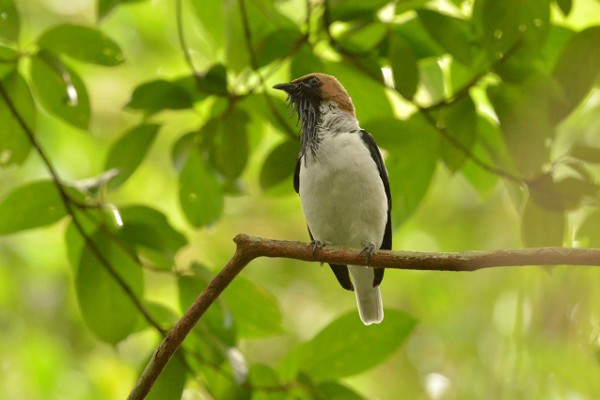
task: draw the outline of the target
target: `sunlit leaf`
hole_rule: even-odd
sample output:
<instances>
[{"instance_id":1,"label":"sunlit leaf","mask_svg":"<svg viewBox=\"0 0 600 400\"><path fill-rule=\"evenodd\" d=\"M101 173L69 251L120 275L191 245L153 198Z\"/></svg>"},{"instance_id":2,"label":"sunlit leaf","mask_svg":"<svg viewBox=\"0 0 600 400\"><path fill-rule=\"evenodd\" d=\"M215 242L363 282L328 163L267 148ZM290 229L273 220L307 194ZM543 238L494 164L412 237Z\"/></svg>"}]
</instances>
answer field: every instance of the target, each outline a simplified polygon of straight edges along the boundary
<instances>
[{"instance_id":1,"label":"sunlit leaf","mask_svg":"<svg viewBox=\"0 0 600 400\"><path fill-rule=\"evenodd\" d=\"M388 30L386 25L378 21L366 24L360 21L336 38L337 44L346 51L361 55L373 51L382 41L386 37Z\"/></svg>"},{"instance_id":2,"label":"sunlit leaf","mask_svg":"<svg viewBox=\"0 0 600 400\"><path fill-rule=\"evenodd\" d=\"M125 107L136 110L141 110L148 114L152 114L162 110L170 109L173 110L179 110L193 107L193 102L188 92L178 84L160 79L143 83L136 87L133 92L129 101Z\"/></svg>"},{"instance_id":3,"label":"sunlit leaf","mask_svg":"<svg viewBox=\"0 0 600 400\"><path fill-rule=\"evenodd\" d=\"M365 327L361 322L355 310L350 311L332 322L321 331L311 340L302 344L295 350L292 358L285 358L280 367L289 371L304 372L318 382L322 382L354 375L365 371L382 362L393 354L409 335L416 323L415 319L401 311L389 309L385 313L385 319L382 324Z\"/></svg>"},{"instance_id":4,"label":"sunlit leaf","mask_svg":"<svg viewBox=\"0 0 600 400\"><path fill-rule=\"evenodd\" d=\"M186 237L172 227L164 214L154 209L139 205L120 208L119 211L122 219L123 225L118 231L118 236L124 241L139 251L140 255L148 259L156 266L164 269L168 269L174 267L174 258L176 254L181 248L187 244Z\"/></svg>"},{"instance_id":5,"label":"sunlit leaf","mask_svg":"<svg viewBox=\"0 0 600 400\"><path fill-rule=\"evenodd\" d=\"M2 95L0 98L0 130L0 167L4 167L16 164L18 165L23 163L29 154L32 146L27 134L20 122L14 114L12 109ZM1 84L10 102L14 107L21 119L29 129L31 134L34 134L35 120L35 107L30 90L26 82L19 73L15 70L2 79Z\"/></svg>"},{"instance_id":6,"label":"sunlit leaf","mask_svg":"<svg viewBox=\"0 0 600 400\"><path fill-rule=\"evenodd\" d=\"M261 169L260 180L261 189L266 190L286 180L291 177L294 171L296 161L298 156L299 148L299 143L291 140L286 140L272 150L267 157Z\"/></svg>"},{"instance_id":7,"label":"sunlit leaf","mask_svg":"<svg viewBox=\"0 0 600 400\"><path fill-rule=\"evenodd\" d=\"M422 84L428 95L430 103L436 103L446 98L446 82L444 78L443 72L437 60L433 59L423 59L418 64Z\"/></svg>"},{"instance_id":8,"label":"sunlit leaf","mask_svg":"<svg viewBox=\"0 0 600 400\"><path fill-rule=\"evenodd\" d=\"M417 59L411 48L403 37L399 35L390 36L389 43L389 53L388 55L391 67L393 71L395 88L399 91L401 95L407 99L412 99L416 92L419 81L419 72L417 64Z\"/></svg>"},{"instance_id":9,"label":"sunlit leaf","mask_svg":"<svg viewBox=\"0 0 600 400\"><path fill-rule=\"evenodd\" d=\"M17 9L14 0L0 0L0 39L17 42L19 38L20 28L20 17Z\"/></svg>"},{"instance_id":10,"label":"sunlit leaf","mask_svg":"<svg viewBox=\"0 0 600 400\"><path fill-rule=\"evenodd\" d=\"M301 32L296 29L292 29L284 28L271 32L258 43L255 46L255 51L258 68L266 65L289 54L293 47L295 42L300 38Z\"/></svg>"},{"instance_id":11,"label":"sunlit leaf","mask_svg":"<svg viewBox=\"0 0 600 400\"><path fill-rule=\"evenodd\" d=\"M179 176L179 198L182 209L189 223L197 227L209 225L220 219L224 206L223 190L220 184L210 170L198 151L195 150L190 152L184 167Z\"/></svg>"},{"instance_id":12,"label":"sunlit leaf","mask_svg":"<svg viewBox=\"0 0 600 400\"><path fill-rule=\"evenodd\" d=\"M43 33L37 41L42 48L58 54L63 54L85 62L107 66L114 66L124 62L124 57L118 44L113 40L100 31L94 28L79 25L67 24L62 24L51 28Z\"/></svg>"},{"instance_id":13,"label":"sunlit leaf","mask_svg":"<svg viewBox=\"0 0 600 400\"><path fill-rule=\"evenodd\" d=\"M105 162L105 171L114 168L118 169L118 175L109 182L109 186L113 189L117 188L127 180L135 171L144 159L160 128L159 124L142 124L128 131L120 138L112 144Z\"/></svg>"},{"instance_id":14,"label":"sunlit leaf","mask_svg":"<svg viewBox=\"0 0 600 400\"><path fill-rule=\"evenodd\" d=\"M76 72L67 66L54 55L43 50L37 55L31 58L31 77L36 96L42 104L46 110L72 125L82 129L87 129L89 124L91 110L89 97L84 83Z\"/></svg>"},{"instance_id":15,"label":"sunlit leaf","mask_svg":"<svg viewBox=\"0 0 600 400\"><path fill-rule=\"evenodd\" d=\"M47 180L30 183L19 187L8 193L0 202L0 234L8 234L28 229L35 228L51 224L61 219L67 214L59 192L54 182Z\"/></svg>"},{"instance_id":16,"label":"sunlit leaf","mask_svg":"<svg viewBox=\"0 0 600 400\"><path fill-rule=\"evenodd\" d=\"M124 339L135 330L137 319L141 314L132 301L131 295L141 300L143 293L143 270L134 260L133 255L108 236L98 233L91 237L91 243L86 243L81 255L76 274L75 284L80 310L86 324L101 340L111 343L116 343ZM127 292L118 282L114 275L118 275L120 279L127 287ZM110 266L103 264L102 259Z\"/></svg>"},{"instance_id":17,"label":"sunlit leaf","mask_svg":"<svg viewBox=\"0 0 600 400\"><path fill-rule=\"evenodd\" d=\"M575 237L582 247L589 247L600 248L600 212L596 211L586 216L576 231Z\"/></svg>"},{"instance_id":18,"label":"sunlit leaf","mask_svg":"<svg viewBox=\"0 0 600 400\"><path fill-rule=\"evenodd\" d=\"M389 155L386 160L393 201L392 214L395 224L399 225L409 217L415 211L425 195L433 177L440 154L440 141L438 133L422 118L417 115L407 121L402 121L391 118L379 119L365 123L364 127L374 136L379 145L388 151Z\"/></svg>"},{"instance_id":19,"label":"sunlit leaf","mask_svg":"<svg viewBox=\"0 0 600 400\"><path fill-rule=\"evenodd\" d=\"M247 338L254 338L268 336L282 333L282 317L277 299L268 291L264 288L243 277L238 276L229 286L223 294L224 299L235 321L239 336Z\"/></svg>"},{"instance_id":20,"label":"sunlit leaf","mask_svg":"<svg viewBox=\"0 0 600 400\"><path fill-rule=\"evenodd\" d=\"M590 91L596 81L600 71L600 37L600 26L595 26L577 33L568 41L557 61L554 70L554 77L559 83L564 93L564 98L555 102L552 115L553 121L557 122L573 111Z\"/></svg>"},{"instance_id":21,"label":"sunlit leaf","mask_svg":"<svg viewBox=\"0 0 600 400\"><path fill-rule=\"evenodd\" d=\"M290 70L291 78L294 79L314 72L323 71L324 69L323 61L315 55L311 47L305 44L299 51L292 56L291 61Z\"/></svg>"},{"instance_id":22,"label":"sunlit leaf","mask_svg":"<svg viewBox=\"0 0 600 400\"><path fill-rule=\"evenodd\" d=\"M453 57L457 60L468 65L472 63L472 46L475 40L472 36L470 27L468 22L464 20L424 8L418 11L418 16L426 30L433 39Z\"/></svg>"},{"instance_id":23,"label":"sunlit leaf","mask_svg":"<svg viewBox=\"0 0 600 400\"><path fill-rule=\"evenodd\" d=\"M527 202L522 215L522 224L521 231L524 244L528 247L562 246L564 241L566 219L564 213L559 211L552 211L538 205L532 197Z\"/></svg>"}]
</instances>

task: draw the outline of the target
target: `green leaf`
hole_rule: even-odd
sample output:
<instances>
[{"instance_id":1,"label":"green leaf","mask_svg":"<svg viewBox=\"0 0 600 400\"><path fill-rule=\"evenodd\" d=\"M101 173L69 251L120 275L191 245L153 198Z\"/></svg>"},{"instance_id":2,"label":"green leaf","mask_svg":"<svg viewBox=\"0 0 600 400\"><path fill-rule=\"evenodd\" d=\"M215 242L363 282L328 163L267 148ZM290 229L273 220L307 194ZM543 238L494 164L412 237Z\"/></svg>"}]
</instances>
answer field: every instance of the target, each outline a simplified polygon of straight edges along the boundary
<instances>
[{"instance_id":1,"label":"green leaf","mask_svg":"<svg viewBox=\"0 0 600 400\"><path fill-rule=\"evenodd\" d=\"M562 246L566 227L565 223L566 219L564 213L550 210L544 207L541 207L536 203L534 198L530 197L527 202L523 211L521 232L524 244L528 247Z\"/></svg>"},{"instance_id":2,"label":"green leaf","mask_svg":"<svg viewBox=\"0 0 600 400\"><path fill-rule=\"evenodd\" d=\"M20 26L20 17L17 9L14 0L0 0L0 38L8 41L17 42L19 38Z\"/></svg>"},{"instance_id":3,"label":"green leaf","mask_svg":"<svg viewBox=\"0 0 600 400\"><path fill-rule=\"evenodd\" d=\"M99 30L89 27L79 25L67 24L62 24L51 28L43 33L38 40L40 47L55 53L66 55L78 60L90 63L108 66L113 66L118 65L124 62L124 57L118 44Z\"/></svg>"},{"instance_id":4,"label":"green leaf","mask_svg":"<svg viewBox=\"0 0 600 400\"><path fill-rule=\"evenodd\" d=\"M389 40L389 52L388 57L393 71L395 88L399 91L402 96L408 100L412 99L416 92L419 81L419 72L417 63L417 59L412 49L403 37L399 35L392 35Z\"/></svg>"},{"instance_id":5,"label":"green leaf","mask_svg":"<svg viewBox=\"0 0 600 400\"><path fill-rule=\"evenodd\" d=\"M31 149L32 145L27 133L14 115L11 109L4 98L0 96L0 133L0 167L4 167L15 164L19 165L23 163L27 157ZM18 72L15 70L2 79L1 83L10 101L23 121L29 129L32 135L34 131L35 121L35 107L30 90L26 82Z\"/></svg>"},{"instance_id":6,"label":"green leaf","mask_svg":"<svg viewBox=\"0 0 600 400\"><path fill-rule=\"evenodd\" d=\"M580 160L590 163L599 164L600 162L600 147L591 146L583 144L575 144L571 150L570 155Z\"/></svg>"},{"instance_id":7,"label":"green leaf","mask_svg":"<svg viewBox=\"0 0 600 400\"><path fill-rule=\"evenodd\" d=\"M373 51L386 37L388 30L387 25L378 21L370 23L365 23L361 21L352 25L343 33L336 38L337 43L344 51L360 55Z\"/></svg>"},{"instance_id":8,"label":"green leaf","mask_svg":"<svg viewBox=\"0 0 600 400\"><path fill-rule=\"evenodd\" d=\"M410 216L418 207L425 195L433 177L436 167L440 152L439 134L419 115L415 115L409 121L402 121L391 118L374 120L364 124L365 129L372 133L379 144L390 153L386 161L393 200L392 215L396 226L398 226Z\"/></svg>"},{"instance_id":9,"label":"green leaf","mask_svg":"<svg viewBox=\"0 0 600 400\"><path fill-rule=\"evenodd\" d=\"M19 187L8 193L4 199L0 202L0 234L9 234L28 229L35 228L51 224L63 218L67 213L64 207L60 194L53 181L45 180L27 184Z\"/></svg>"},{"instance_id":10,"label":"green leaf","mask_svg":"<svg viewBox=\"0 0 600 400\"><path fill-rule=\"evenodd\" d=\"M44 50L31 58L31 77L36 96L46 110L70 124L81 129L87 129L89 124L91 110L89 97L84 83L76 72L64 64L54 55Z\"/></svg>"},{"instance_id":11,"label":"green leaf","mask_svg":"<svg viewBox=\"0 0 600 400\"><path fill-rule=\"evenodd\" d=\"M2 79L11 72L15 71L17 67L19 59L19 54L16 50L0 45L0 80Z\"/></svg>"},{"instance_id":12,"label":"green leaf","mask_svg":"<svg viewBox=\"0 0 600 400\"><path fill-rule=\"evenodd\" d=\"M92 246L87 242L81 254L75 282L78 302L85 323L96 336L106 342L114 344L124 339L134 331L140 313L131 298L102 261L101 258L107 262L114 274L118 275L127 287L130 294L141 300L143 295L143 270L133 259L134 255L105 234L98 233L91 237Z\"/></svg>"},{"instance_id":13,"label":"green leaf","mask_svg":"<svg viewBox=\"0 0 600 400\"><path fill-rule=\"evenodd\" d=\"M313 50L309 45L305 45L291 57L290 72L292 80L316 71L324 71L324 65L322 60L314 54Z\"/></svg>"},{"instance_id":14,"label":"green leaf","mask_svg":"<svg viewBox=\"0 0 600 400\"><path fill-rule=\"evenodd\" d=\"M445 52L431 37L426 31L420 19L416 18L412 18L400 24L394 24L392 28L395 35L398 35L405 39L407 43L411 48L413 52L418 59L431 58L436 58L445 54Z\"/></svg>"},{"instance_id":15,"label":"green leaf","mask_svg":"<svg viewBox=\"0 0 600 400\"><path fill-rule=\"evenodd\" d=\"M541 206L550 210L557 211L571 210L579 207L585 198L593 198L598 195L600 187L588 180L577 177L567 177L556 181L551 174L547 172L528 184L531 197Z\"/></svg>"},{"instance_id":16,"label":"green leaf","mask_svg":"<svg viewBox=\"0 0 600 400\"><path fill-rule=\"evenodd\" d=\"M564 16L566 17L569 15L572 8L572 0L555 0L556 5L558 6Z\"/></svg>"},{"instance_id":17,"label":"green leaf","mask_svg":"<svg viewBox=\"0 0 600 400\"><path fill-rule=\"evenodd\" d=\"M383 323L366 327L362 325L355 310L350 311L332 322L320 332L311 340L302 344L294 351L292 357L284 358L281 367L289 371L304 372L317 382L324 382L361 373L381 363L393 354L409 335L416 323L415 319L401 311L390 309L385 311L385 318Z\"/></svg>"},{"instance_id":18,"label":"green leaf","mask_svg":"<svg viewBox=\"0 0 600 400\"><path fill-rule=\"evenodd\" d=\"M444 74L437 60L435 59L422 59L418 65L422 83L429 96L430 103L436 103L446 98L446 82L444 78Z\"/></svg>"},{"instance_id":19,"label":"green leaf","mask_svg":"<svg viewBox=\"0 0 600 400\"><path fill-rule=\"evenodd\" d=\"M475 105L470 96L467 96L444 109L441 119L445 127L445 131L451 139L442 141L441 153L442 159L450 171L454 172L461 168L468 159L468 154L471 154L474 145L477 139L477 126L478 120Z\"/></svg>"},{"instance_id":20,"label":"green leaf","mask_svg":"<svg viewBox=\"0 0 600 400\"><path fill-rule=\"evenodd\" d=\"M355 19L364 18L371 14L375 14L380 8L389 3L389 0L373 0L368 2L360 0L332 0L328 2L329 12L329 17L331 21L341 20L346 21Z\"/></svg>"},{"instance_id":21,"label":"green leaf","mask_svg":"<svg viewBox=\"0 0 600 400\"><path fill-rule=\"evenodd\" d=\"M255 52L258 68L262 67L278 59L283 58L291 51L295 44L301 36L301 32L296 29L283 28L271 32L255 45Z\"/></svg>"},{"instance_id":22,"label":"green leaf","mask_svg":"<svg viewBox=\"0 0 600 400\"><path fill-rule=\"evenodd\" d=\"M337 382L323 382L317 385L317 389L319 393L323 399L334 400L365 400L365 398L360 395L353 390L348 387Z\"/></svg>"},{"instance_id":23,"label":"green leaf","mask_svg":"<svg viewBox=\"0 0 600 400\"><path fill-rule=\"evenodd\" d=\"M187 91L179 85L173 82L160 79L140 84L135 88L128 103L125 107L136 110L140 110L150 115L160 111L169 109L174 110L178 110L192 108L193 104L192 99Z\"/></svg>"},{"instance_id":24,"label":"green leaf","mask_svg":"<svg viewBox=\"0 0 600 400\"><path fill-rule=\"evenodd\" d=\"M579 243L580 247L595 248L600 248L600 211L595 211L587 215L578 228L575 233L575 238Z\"/></svg>"},{"instance_id":25,"label":"green leaf","mask_svg":"<svg viewBox=\"0 0 600 400\"><path fill-rule=\"evenodd\" d=\"M139 251L140 255L146 258L159 268L165 269L169 269L173 267L175 262L174 258L176 254L181 248L187 244L187 240L185 236L171 226L164 214L154 209L144 206L138 205L125 207L119 210L122 219L123 225L117 232L119 237L127 244Z\"/></svg>"},{"instance_id":26,"label":"green leaf","mask_svg":"<svg viewBox=\"0 0 600 400\"><path fill-rule=\"evenodd\" d=\"M209 93L220 95L227 95L228 92L227 87L227 70L224 65L220 64L215 64L210 68L202 78L199 85L201 90L203 90Z\"/></svg>"},{"instance_id":27,"label":"green leaf","mask_svg":"<svg viewBox=\"0 0 600 400\"><path fill-rule=\"evenodd\" d=\"M427 9L421 9L417 11L418 16L427 32L436 42L454 58L464 64L469 65L472 63L472 45L475 40L470 30L470 26L467 21Z\"/></svg>"},{"instance_id":28,"label":"green leaf","mask_svg":"<svg viewBox=\"0 0 600 400\"><path fill-rule=\"evenodd\" d=\"M206 38L206 42L213 45L215 49L223 49L225 42L225 17L226 19L225 7L226 3L221 0L191 0L195 15L199 19L200 23L199 29L201 29L203 35L202 36Z\"/></svg>"},{"instance_id":29,"label":"green leaf","mask_svg":"<svg viewBox=\"0 0 600 400\"><path fill-rule=\"evenodd\" d=\"M503 55L521 40L521 48L526 50L518 52L523 56L533 57L543 46L550 28L550 6L548 0L531 0L527 1L517 0L480 0L474 3L473 18L478 29L480 38L490 59L494 60Z\"/></svg>"},{"instance_id":30,"label":"green leaf","mask_svg":"<svg viewBox=\"0 0 600 400\"><path fill-rule=\"evenodd\" d=\"M192 225L197 227L209 225L219 220L224 208L223 190L220 184L208 168L199 151L195 150L190 152L184 167L180 174L179 181L179 198L182 209L187 219Z\"/></svg>"},{"instance_id":31,"label":"green leaf","mask_svg":"<svg viewBox=\"0 0 600 400\"><path fill-rule=\"evenodd\" d=\"M577 33L568 41L558 59L554 69L554 77L561 87L563 91L564 95L560 100L554 102L552 115L553 121L557 123L573 111L591 90L595 83L600 71L600 37L600 26L595 26Z\"/></svg>"},{"instance_id":32,"label":"green leaf","mask_svg":"<svg viewBox=\"0 0 600 400\"><path fill-rule=\"evenodd\" d=\"M268 336L282 333L282 315L276 298L268 291L264 288L243 277L238 276L229 286L223 294L223 297L233 317L236 324L238 335L245 338L255 338Z\"/></svg>"},{"instance_id":33,"label":"green leaf","mask_svg":"<svg viewBox=\"0 0 600 400\"><path fill-rule=\"evenodd\" d=\"M286 140L274 148L267 157L261 169L259 180L262 190L266 190L288 179L293 174L299 150L299 143L296 141Z\"/></svg>"},{"instance_id":34,"label":"green leaf","mask_svg":"<svg viewBox=\"0 0 600 400\"><path fill-rule=\"evenodd\" d=\"M184 391L188 370L183 361L183 352L177 351L163 370L145 398L147 400L166 400L181 399Z\"/></svg>"},{"instance_id":35,"label":"green leaf","mask_svg":"<svg viewBox=\"0 0 600 400\"><path fill-rule=\"evenodd\" d=\"M242 173L247 163L249 154L248 131L247 133L249 118L245 111L235 108L222 117L217 124L206 124L207 128L203 128L200 134L203 136L214 134L211 144L210 152L211 160L214 164L216 168L224 177L229 182L235 181ZM206 132L207 129L213 129L214 125L217 125L218 129L216 133Z\"/></svg>"},{"instance_id":36,"label":"green leaf","mask_svg":"<svg viewBox=\"0 0 600 400\"><path fill-rule=\"evenodd\" d=\"M118 169L119 174L109 182L110 189L115 189L125 182L135 171L139 166L145 157L150 147L153 143L160 128L159 124L146 124L144 123L128 131L120 138L111 145L105 164L105 171L114 168Z\"/></svg>"}]
</instances>

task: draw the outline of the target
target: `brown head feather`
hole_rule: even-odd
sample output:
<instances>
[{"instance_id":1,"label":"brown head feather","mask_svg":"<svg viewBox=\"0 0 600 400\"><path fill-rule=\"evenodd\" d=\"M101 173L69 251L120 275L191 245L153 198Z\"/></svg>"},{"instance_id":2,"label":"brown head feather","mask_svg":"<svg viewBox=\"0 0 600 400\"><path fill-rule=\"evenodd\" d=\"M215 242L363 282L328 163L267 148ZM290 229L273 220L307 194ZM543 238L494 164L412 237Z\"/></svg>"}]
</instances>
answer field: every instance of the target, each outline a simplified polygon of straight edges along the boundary
<instances>
[{"instance_id":1,"label":"brown head feather","mask_svg":"<svg viewBox=\"0 0 600 400\"><path fill-rule=\"evenodd\" d=\"M321 73L312 73L298 78L293 81L295 83L309 79L313 77L318 78L321 83L320 89L321 99L323 101L333 101L337 103L339 109L352 115L356 116L354 107L350 96L340 82L333 76Z\"/></svg>"}]
</instances>

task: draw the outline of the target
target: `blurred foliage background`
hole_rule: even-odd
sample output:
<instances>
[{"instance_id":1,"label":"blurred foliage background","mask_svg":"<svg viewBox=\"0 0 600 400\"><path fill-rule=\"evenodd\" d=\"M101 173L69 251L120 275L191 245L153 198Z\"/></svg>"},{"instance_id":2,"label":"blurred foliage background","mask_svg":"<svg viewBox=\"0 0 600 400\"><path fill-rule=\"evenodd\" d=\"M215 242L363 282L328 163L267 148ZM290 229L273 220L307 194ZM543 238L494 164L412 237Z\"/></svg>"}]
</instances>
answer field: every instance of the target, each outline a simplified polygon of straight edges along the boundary
<instances>
[{"instance_id":1,"label":"blurred foliage background","mask_svg":"<svg viewBox=\"0 0 600 400\"><path fill-rule=\"evenodd\" d=\"M296 125L282 97L269 87L316 70L336 75L353 97L362 126L371 131L386 155L394 204L394 250L453 251L539 246L597 247L600 243L597 182L600 172L600 2L593 0L405 0L401 1L209 0L0 0L0 369L1 399L114 399L126 397L158 342L209 280L234 253L233 236L240 232L279 239L308 240L301 209L290 180L299 145ZM327 267L287 260L258 260L248 267L194 330L151 394L153 399L516 399L594 399L600 391L600 271L596 268L508 268L469 273L388 271L382 289L387 318L377 327L361 326L352 294L342 290Z\"/></svg>"}]
</instances>

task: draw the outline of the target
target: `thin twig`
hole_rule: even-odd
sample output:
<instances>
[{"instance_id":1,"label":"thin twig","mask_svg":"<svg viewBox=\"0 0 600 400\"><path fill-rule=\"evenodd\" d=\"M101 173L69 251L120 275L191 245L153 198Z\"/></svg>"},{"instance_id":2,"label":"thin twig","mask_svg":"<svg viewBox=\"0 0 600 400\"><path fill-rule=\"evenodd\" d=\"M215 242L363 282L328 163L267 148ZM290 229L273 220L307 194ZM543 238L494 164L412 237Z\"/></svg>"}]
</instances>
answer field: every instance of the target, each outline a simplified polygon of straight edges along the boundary
<instances>
[{"instance_id":1,"label":"thin twig","mask_svg":"<svg viewBox=\"0 0 600 400\"><path fill-rule=\"evenodd\" d=\"M364 265L365 257L360 250L342 247L323 247L314 253L312 247L305 242L274 240L239 234L234 239L237 246L233 256L221 271L205 288L156 350L152 358L130 394L128 400L143 400L170 359L180 346L187 335L210 306L250 261L259 257L281 258L342 264ZM423 252L403 252L380 251L370 256L369 267L418 270L455 271L474 271L486 268L509 266L544 265L591 265L600 266L600 249L560 248L529 248L525 249L486 251L470 251L458 253Z\"/></svg>"},{"instance_id":2,"label":"thin twig","mask_svg":"<svg viewBox=\"0 0 600 400\"><path fill-rule=\"evenodd\" d=\"M176 18L177 32L179 43L183 53L185 60L192 72L195 78L199 77L199 74L194 65L190 49L187 44L183 24L183 9L182 0L176 0Z\"/></svg>"}]
</instances>

